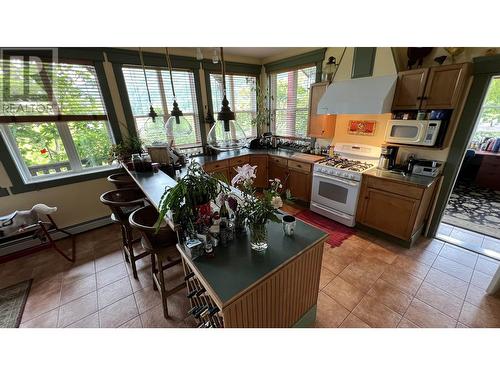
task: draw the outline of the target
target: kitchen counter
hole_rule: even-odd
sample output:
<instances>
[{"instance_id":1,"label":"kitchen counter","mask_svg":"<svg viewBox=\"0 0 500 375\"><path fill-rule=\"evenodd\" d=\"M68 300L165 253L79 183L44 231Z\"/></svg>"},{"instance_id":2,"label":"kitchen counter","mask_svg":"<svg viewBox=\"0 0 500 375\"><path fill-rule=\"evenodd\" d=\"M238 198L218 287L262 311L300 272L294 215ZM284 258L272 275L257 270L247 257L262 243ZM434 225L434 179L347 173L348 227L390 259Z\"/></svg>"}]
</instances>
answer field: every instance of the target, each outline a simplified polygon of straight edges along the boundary
<instances>
[{"instance_id":1,"label":"kitchen counter","mask_svg":"<svg viewBox=\"0 0 500 375\"><path fill-rule=\"evenodd\" d=\"M178 245L185 267L193 272L218 306L222 313L225 327L287 327L311 325L315 318L324 241L328 238L324 232L304 222L297 220L295 233L293 237L284 236L281 223L270 222L267 224L269 249L261 253L252 250L247 234L235 238L227 247L219 246L215 249L215 257L211 258L204 256L194 259L189 258L182 246ZM126 170L154 206L158 207L165 188L174 186L177 182L161 171L154 172L137 172ZM174 227L173 223L169 222L170 226Z\"/></svg>"},{"instance_id":2,"label":"kitchen counter","mask_svg":"<svg viewBox=\"0 0 500 375\"><path fill-rule=\"evenodd\" d=\"M241 156L252 155L265 155L276 156L299 161L304 162L314 163L326 157L321 155L307 154L293 151L289 150L279 149L256 149L252 150L248 149L241 149L243 150L221 152L215 155L209 155L195 156L191 158L194 161L196 161L201 164L229 159Z\"/></svg>"},{"instance_id":3,"label":"kitchen counter","mask_svg":"<svg viewBox=\"0 0 500 375\"><path fill-rule=\"evenodd\" d=\"M440 176L435 177L431 177L409 174L411 175L404 175L400 172L394 172L386 170L382 170L375 168L362 173L365 175L372 176L386 179L423 187L430 187Z\"/></svg>"}]
</instances>

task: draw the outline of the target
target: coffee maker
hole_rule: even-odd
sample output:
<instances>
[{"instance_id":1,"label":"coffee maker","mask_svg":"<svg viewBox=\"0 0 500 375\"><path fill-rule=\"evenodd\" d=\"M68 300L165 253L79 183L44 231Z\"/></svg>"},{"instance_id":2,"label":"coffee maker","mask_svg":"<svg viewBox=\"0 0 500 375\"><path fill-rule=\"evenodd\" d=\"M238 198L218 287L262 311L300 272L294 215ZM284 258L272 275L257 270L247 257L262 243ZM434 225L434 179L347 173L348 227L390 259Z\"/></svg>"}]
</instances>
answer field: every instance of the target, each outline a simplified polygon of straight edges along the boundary
<instances>
[{"instance_id":1,"label":"coffee maker","mask_svg":"<svg viewBox=\"0 0 500 375\"><path fill-rule=\"evenodd\" d=\"M395 146L382 146L381 149L381 154L379 159L378 168L384 170L390 170L394 168L395 167L396 159L399 147Z\"/></svg>"}]
</instances>

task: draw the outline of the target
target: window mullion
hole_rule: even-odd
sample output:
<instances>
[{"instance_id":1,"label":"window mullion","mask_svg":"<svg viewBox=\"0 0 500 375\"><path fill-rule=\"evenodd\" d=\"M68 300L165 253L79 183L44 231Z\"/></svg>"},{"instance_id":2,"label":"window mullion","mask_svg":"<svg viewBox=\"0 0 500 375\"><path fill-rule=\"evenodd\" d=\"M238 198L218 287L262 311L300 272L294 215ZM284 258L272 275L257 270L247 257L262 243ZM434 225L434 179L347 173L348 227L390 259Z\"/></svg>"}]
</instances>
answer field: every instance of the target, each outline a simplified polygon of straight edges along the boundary
<instances>
[{"instance_id":1,"label":"window mullion","mask_svg":"<svg viewBox=\"0 0 500 375\"><path fill-rule=\"evenodd\" d=\"M0 132L5 136L4 138L7 144L11 149L17 166L23 168L19 170L22 176L25 181L29 181L32 177L30 172L27 166L22 157L19 149L10 129L7 124L0 124Z\"/></svg>"},{"instance_id":2,"label":"window mullion","mask_svg":"<svg viewBox=\"0 0 500 375\"><path fill-rule=\"evenodd\" d=\"M56 125L60 136L66 151L71 168L72 171L81 171L83 168L75 145L67 122L57 122Z\"/></svg>"}]
</instances>

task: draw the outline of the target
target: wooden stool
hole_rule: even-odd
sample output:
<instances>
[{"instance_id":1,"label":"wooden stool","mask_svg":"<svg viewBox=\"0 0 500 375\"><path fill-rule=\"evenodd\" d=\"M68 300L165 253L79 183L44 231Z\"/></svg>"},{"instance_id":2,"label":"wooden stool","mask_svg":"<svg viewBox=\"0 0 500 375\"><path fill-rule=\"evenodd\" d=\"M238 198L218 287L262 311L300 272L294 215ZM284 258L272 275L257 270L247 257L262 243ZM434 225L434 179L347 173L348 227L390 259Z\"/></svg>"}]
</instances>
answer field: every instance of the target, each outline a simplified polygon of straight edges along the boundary
<instances>
[{"instance_id":1,"label":"wooden stool","mask_svg":"<svg viewBox=\"0 0 500 375\"><path fill-rule=\"evenodd\" d=\"M145 252L135 255L133 247L134 244L140 240L133 238L132 228L129 223L129 217L134 210L144 206L144 193L139 189L128 188L109 191L101 195L100 200L101 202L109 207L112 213L111 218L112 221L120 225L122 233L123 248L126 261L131 264L134 278L138 278L135 261L149 255L149 252Z\"/></svg>"},{"instance_id":2,"label":"wooden stool","mask_svg":"<svg viewBox=\"0 0 500 375\"><path fill-rule=\"evenodd\" d=\"M153 288L160 291L163 307L164 317L168 319L168 312L167 297L182 289L186 286L184 281L172 288L167 290L163 271L181 263L181 258L176 248L177 238L177 234L163 221L158 232L155 225L159 216L157 210L152 206L146 206L135 211L130 215L129 220L130 226L140 232L142 237L141 243L144 249L152 254L152 268Z\"/></svg>"},{"instance_id":3,"label":"wooden stool","mask_svg":"<svg viewBox=\"0 0 500 375\"><path fill-rule=\"evenodd\" d=\"M114 184L116 188L116 189L129 188L137 188L137 184L135 182L129 174L125 172L121 173L118 173L112 174L107 177L107 181Z\"/></svg>"}]
</instances>

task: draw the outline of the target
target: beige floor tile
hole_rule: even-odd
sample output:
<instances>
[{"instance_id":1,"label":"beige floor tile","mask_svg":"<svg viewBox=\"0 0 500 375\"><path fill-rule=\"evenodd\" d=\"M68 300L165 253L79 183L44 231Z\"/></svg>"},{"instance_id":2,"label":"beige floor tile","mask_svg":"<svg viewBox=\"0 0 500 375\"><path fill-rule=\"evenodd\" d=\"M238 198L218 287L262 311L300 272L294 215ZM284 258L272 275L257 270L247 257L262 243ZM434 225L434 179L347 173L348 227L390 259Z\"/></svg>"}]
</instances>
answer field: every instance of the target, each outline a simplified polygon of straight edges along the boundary
<instances>
[{"instance_id":1,"label":"beige floor tile","mask_svg":"<svg viewBox=\"0 0 500 375\"><path fill-rule=\"evenodd\" d=\"M450 244L445 244L441 251L439 255L447 258L471 268L474 268L476 262L478 257L478 255L472 252Z\"/></svg>"},{"instance_id":2,"label":"beige floor tile","mask_svg":"<svg viewBox=\"0 0 500 375\"><path fill-rule=\"evenodd\" d=\"M406 310L411 303L412 297L402 292L387 282L381 279L378 279L367 294L373 297L379 302L380 302L388 307L392 310L402 315Z\"/></svg>"},{"instance_id":3,"label":"beige floor tile","mask_svg":"<svg viewBox=\"0 0 500 375\"><path fill-rule=\"evenodd\" d=\"M79 298L64 305L60 307L58 327L65 327L83 318L96 312L97 310L97 294L95 291L85 296Z\"/></svg>"},{"instance_id":4,"label":"beige floor tile","mask_svg":"<svg viewBox=\"0 0 500 375\"><path fill-rule=\"evenodd\" d=\"M368 295L366 295L352 312L352 313L372 327L387 328L396 328L402 316L376 300L375 298Z\"/></svg>"},{"instance_id":5,"label":"beige floor tile","mask_svg":"<svg viewBox=\"0 0 500 375\"><path fill-rule=\"evenodd\" d=\"M417 325L407 319L403 317L398 325L398 328L419 328Z\"/></svg>"},{"instance_id":6,"label":"beige floor tile","mask_svg":"<svg viewBox=\"0 0 500 375\"><path fill-rule=\"evenodd\" d=\"M362 268L359 264L352 263L341 272L339 276L344 280L363 292L367 292L379 277L378 273L376 274L371 273Z\"/></svg>"},{"instance_id":7,"label":"beige floor tile","mask_svg":"<svg viewBox=\"0 0 500 375\"><path fill-rule=\"evenodd\" d=\"M370 326L366 323L353 314L352 313L347 316L347 317L342 323L339 328L370 328Z\"/></svg>"},{"instance_id":8,"label":"beige floor tile","mask_svg":"<svg viewBox=\"0 0 500 375\"><path fill-rule=\"evenodd\" d=\"M323 292L319 292L317 306L317 310L316 327L327 328L335 328L339 326L348 315L349 311L333 299Z\"/></svg>"},{"instance_id":9,"label":"beige floor tile","mask_svg":"<svg viewBox=\"0 0 500 375\"><path fill-rule=\"evenodd\" d=\"M87 277L95 274L95 268L93 260L88 260L81 264L76 265L71 268L65 272L63 276L64 283L70 283Z\"/></svg>"},{"instance_id":10,"label":"beige floor tile","mask_svg":"<svg viewBox=\"0 0 500 375\"><path fill-rule=\"evenodd\" d=\"M156 306L140 315L141 320L143 328L183 328L188 327L184 319L180 319L175 317L170 317L167 319L165 319L161 304Z\"/></svg>"},{"instance_id":11,"label":"beige floor tile","mask_svg":"<svg viewBox=\"0 0 500 375\"><path fill-rule=\"evenodd\" d=\"M410 257L404 255L400 255L393 263L393 265L400 268L401 270L406 272L421 279L424 279L430 269L430 265L425 264L415 260Z\"/></svg>"},{"instance_id":12,"label":"beige floor tile","mask_svg":"<svg viewBox=\"0 0 500 375\"><path fill-rule=\"evenodd\" d=\"M474 286L470 284L465 300L470 303L493 315L500 317L500 295L488 295L485 290Z\"/></svg>"},{"instance_id":13,"label":"beige floor tile","mask_svg":"<svg viewBox=\"0 0 500 375\"><path fill-rule=\"evenodd\" d=\"M464 299L467 292L468 284L462 280L447 274L441 271L432 268L426 276L425 281L446 291L459 298Z\"/></svg>"},{"instance_id":14,"label":"beige floor tile","mask_svg":"<svg viewBox=\"0 0 500 375\"><path fill-rule=\"evenodd\" d=\"M326 286L322 291L327 294L350 311L357 305L364 295L365 293L352 285L338 276Z\"/></svg>"},{"instance_id":15,"label":"beige floor tile","mask_svg":"<svg viewBox=\"0 0 500 375\"><path fill-rule=\"evenodd\" d=\"M482 244L482 248L497 251L495 252L499 252L500 250L500 239L493 238L491 237L485 236L485 237Z\"/></svg>"},{"instance_id":16,"label":"beige floor tile","mask_svg":"<svg viewBox=\"0 0 500 375\"><path fill-rule=\"evenodd\" d=\"M99 316L97 312L95 313L90 315L68 326L68 328L98 328L100 327L99 322Z\"/></svg>"},{"instance_id":17,"label":"beige floor tile","mask_svg":"<svg viewBox=\"0 0 500 375\"><path fill-rule=\"evenodd\" d=\"M135 297L138 309L140 314L158 305L163 303L162 302L159 291L155 290L151 288L144 288L134 293L134 297Z\"/></svg>"},{"instance_id":18,"label":"beige floor tile","mask_svg":"<svg viewBox=\"0 0 500 375\"><path fill-rule=\"evenodd\" d=\"M457 321L449 316L444 314L438 310L430 306L416 298L414 298L408 309L405 314L404 317L414 323L420 327L425 328L455 328Z\"/></svg>"},{"instance_id":19,"label":"beige floor tile","mask_svg":"<svg viewBox=\"0 0 500 375\"><path fill-rule=\"evenodd\" d=\"M25 322L20 325L20 328L57 328L59 308L56 308L52 310L42 314L35 318Z\"/></svg>"},{"instance_id":20,"label":"beige floor tile","mask_svg":"<svg viewBox=\"0 0 500 375\"><path fill-rule=\"evenodd\" d=\"M437 233L440 234L448 236L450 235L453 229L453 226L445 223L441 223L438 228L438 229Z\"/></svg>"},{"instance_id":21,"label":"beige floor tile","mask_svg":"<svg viewBox=\"0 0 500 375\"><path fill-rule=\"evenodd\" d=\"M151 288L153 285L152 277L150 269L144 269L139 271L138 272L138 279L136 279L132 276L130 276L130 281L134 292L148 287Z\"/></svg>"},{"instance_id":22,"label":"beige floor tile","mask_svg":"<svg viewBox=\"0 0 500 375\"><path fill-rule=\"evenodd\" d=\"M500 328L500 318L499 318L488 311L483 310L471 304L466 301L463 307L458 321L472 328Z\"/></svg>"},{"instance_id":23,"label":"beige floor tile","mask_svg":"<svg viewBox=\"0 0 500 375\"><path fill-rule=\"evenodd\" d=\"M107 306L119 300L132 294L133 293L130 282L129 278L130 277L126 276L121 279L105 286L97 291L98 297L98 304L100 310Z\"/></svg>"},{"instance_id":24,"label":"beige floor tile","mask_svg":"<svg viewBox=\"0 0 500 375\"><path fill-rule=\"evenodd\" d=\"M404 255L409 257L416 261L423 263L427 265L431 266L437 257L437 253L436 252L425 249L426 248L413 247L413 248L402 251L400 255Z\"/></svg>"},{"instance_id":25,"label":"beige floor tile","mask_svg":"<svg viewBox=\"0 0 500 375\"><path fill-rule=\"evenodd\" d=\"M143 328L140 316L138 316L122 324L119 328Z\"/></svg>"},{"instance_id":26,"label":"beige floor tile","mask_svg":"<svg viewBox=\"0 0 500 375\"><path fill-rule=\"evenodd\" d=\"M473 273L473 269L454 261L444 257L438 256L432 267L462 280L466 282L470 282Z\"/></svg>"},{"instance_id":27,"label":"beige floor tile","mask_svg":"<svg viewBox=\"0 0 500 375\"><path fill-rule=\"evenodd\" d=\"M60 285L59 288L51 288L46 290L42 290L41 288L33 290L33 288L29 293L22 317L22 322L30 320L40 315L56 308L60 306L61 296Z\"/></svg>"},{"instance_id":28,"label":"beige floor tile","mask_svg":"<svg viewBox=\"0 0 500 375\"><path fill-rule=\"evenodd\" d=\"M437 254L440 252L445 243L446 242L436 239L432 239L421 236L414 246L419 249L423 250Z\"/></svg>"},{"instance_id":29,"label":"beige floor tile","mask_svg":"<svg viewBox=\"0 0 500 375\"><path fill-rule=\"evenodd\" d=\"M473 285L482 289L487 289L492 279L492 276L476 270L473 273L470 283Z\"/></svg>"},{"instance_id":30,"label":"beige floor tile","mask_svg":"<svg viewBox=\"0 0 500 375\"><path fill-rule=\"evenodd\" d=\"M418 289L422 282L422 280L406 272L402 271L399 267L391 266L382 274L381 279L391 284L402 292L412 296L416 293Z\"/></svg>"},{"instance_id":31,"label":"beige floor tile","mask_svg":"<svg viewBox=\"0 0 500 375\"><path fill-rule=\"evenodd\" d=\"M125 261L124 259L123 250L118 250L111 253L96 257L95 262L96 271L99 272L112 266L116 265Z\"/></svg>"},{"instance_id":32,"label":"beige floor tile","mask_svg":"<svg viewBox=\"0 0 500 375\"><path fill-rule=\"evenodd\" d=\"M416 298L437 309L456 320L459 318L460 312L463 304L463 300L446 292L431 284L424 282L417 293Z\"/></svg>"},{"instance_id":33,"label":"beige floor tile","mask_svg":"<svg viewBox=\"0 0 500 375\"><path fill-rule=\"evenodd\" d=\"M119 263L104 270L99 272L96 274L97 278L97 288L99 289L118 280L119 280L128 275L127 271L125 267L124 263Z\"/></svg>"},{"instance_id":34,"label":"beige floor tile","mask_svg":"<svg viewBox=\"0 0 500 375\"><path fill-rule=\"evenodd\" d=\"M375 257L366 256L363 254L358 257L356 261L350 264L356 265L374 276L380 276L384 271L390 267L390 265L382 261Z\"/></svg>"},{"instance_id":35,"label":"beige floor tile","mask_svg":"<svg viewBox=\"0 0 500 375\"><path fill-rule=\"evenodd\" d=\"M323 255L322 266L331 272L336 275L340 274L350 263L340 256L335 255L335 252L331 249L325 249Z\"/></svg>"},{"instance_id":36,"label":"beige floor tile","mask_svg":"<svg viewBox=\"0 0 500 375\"><path fill-rule=\"evenodd\" d=\"M90 276L70 282L63 282L61 294L61 304L65 304L71 301L90 293L91 292L96 290L96 278L94 274L91 274Z\"/></svg>"},{"instance_id":37,"label":"beige floor tile","mask_svg":"<svg viewBox=\"0 0 500 375\"><path fill-rule=\"evenodd\" d=\"M319 287L320 290L324 288L327 284L335 278L335 275L330 271L324 267L322 267L321 270L320 278Z\"/></svg>"},{"instance_id":38,"label":"beige floor tile","mask_svg":"<svg viewBox=\"0 0 500 375\"><path fill-rule=\"evenodd\" d=\"M397 252L391 251L377 243L373 243L368 246L362 254L366 256L375 258L383 262L388 264L392 264L397 256Z\"/></svg>"},{"instance_id":39,"label":"beige floor tile","mask_svg":"<svg viewBox=\"0 0 500 375\"><path fill-rule=\"evenodd\" d=\"M365 250L356 246L358 245L353 245L347 244L344 242L341 246L329 249L335 255L341 258L344 262L348 264L356 260L356 258Z\"/></svg>"},{"instance_id":40,"label":"beige floor tile","mask_svg":"<svg viewBox=\"0 0 500 375\"><path fill-rule=\"evenodd\" d=\"M461 241L466 244L472 244L476 246L480 245L483 241L484 235L463 229L462 228L454 227L450 235L449 236L460 241Z\"/></svg>"},{"instance_id":41,"label":"beige floor tile","mask_svg":"<svg viewBox=\"0 0 500 375\"><path fill-rule=\"evenodd\" d=\"M484 256L479 256L475 268L475 270L479 271L488 275L494 275L497 270L498 270L500 263L497 261L491 259Z\"/></svg>"},{"instance_id":42,"label":"beige floor tile","mask_svg":"<svg viewBox=\"0 0 500 375\"><path fill-rule=\"evenodd\" d=\"M118 327L124 323L139 315L135 300L133 295L128 296L110 305L99 311L100 326L104 328L114 328Z\"/></svg>"}]
</instances>

